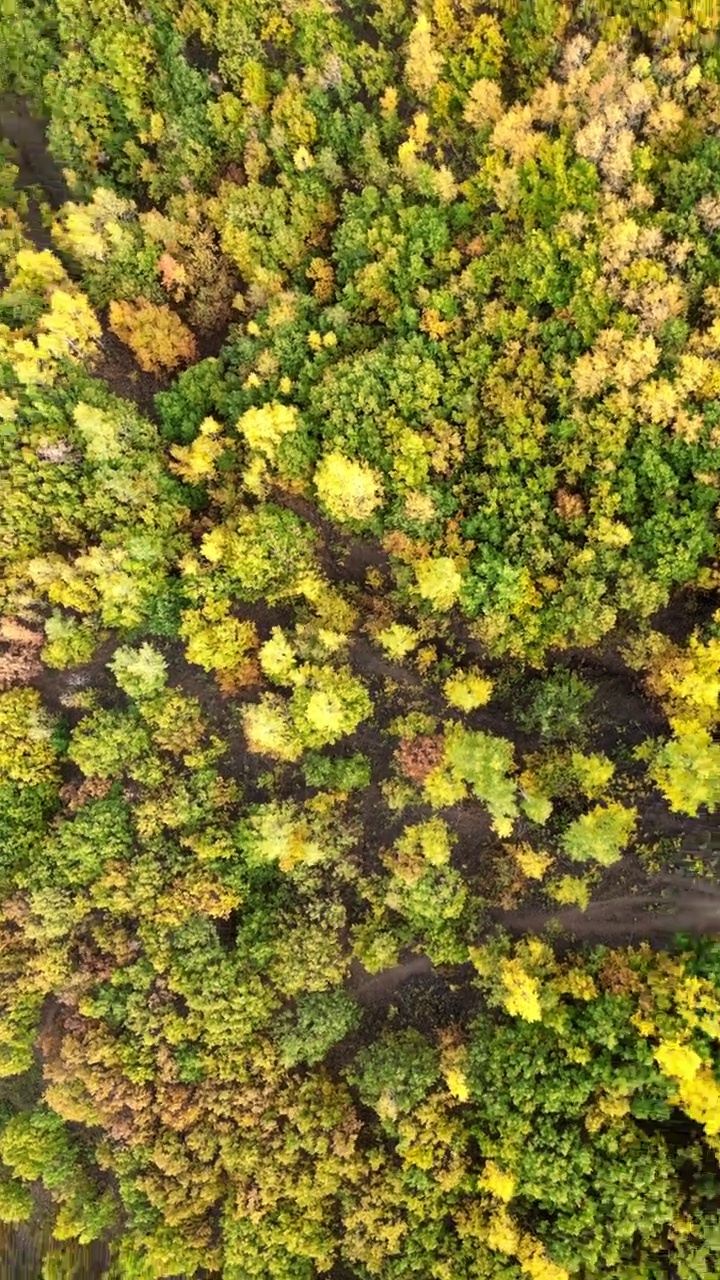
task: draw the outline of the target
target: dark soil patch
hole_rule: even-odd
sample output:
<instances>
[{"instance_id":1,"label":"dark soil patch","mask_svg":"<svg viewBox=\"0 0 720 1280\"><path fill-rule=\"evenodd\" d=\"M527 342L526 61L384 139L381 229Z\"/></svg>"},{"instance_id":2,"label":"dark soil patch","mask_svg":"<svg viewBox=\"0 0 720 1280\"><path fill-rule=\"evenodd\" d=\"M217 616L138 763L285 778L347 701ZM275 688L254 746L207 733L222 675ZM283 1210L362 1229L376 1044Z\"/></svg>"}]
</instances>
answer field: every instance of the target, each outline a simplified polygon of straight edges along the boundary
<instances>
[{"instance_id":1,"label":"dark soil patch","mask_svg":"<svg viewBox=\"0 0 720 1280\"><path fill-rule=\"evenodd\" d=\"M695 629L703 627L709 622L718 606L717 591L703 591L692 588L683 588L675 594L669 604L655 614L651 620L653 628L663 632L680 645L685 642Z\"/></svg>"},{"instance_id":2,"label":"dark soil patch","mask_svg":"<svg viewBox=\"0 0 720 1280\"><path fill-rule=\"evenodd\" d=\"M60 167L50 154L47 147L45 122L32 117L25 103L17 96L0 94L0 135L10 143L14 150L19 173L16 185L21 189L40 187L50 206L56 208L70 198L70 192Z\"/></svg>"},{"instance_id":3,"label":"dark soil patch","mask_svg":"<svg viewBox=\"0 0 720 1280\"><path fill-rule=\"evenodd\" d=\"M413 978L429 979L436 975L430 959L425 954L414 954L400 963L376 974L369 974L358 961L353 960L348 988L362 1006L371 1007L390 1003L398 989Z\"/></svg>"},{"instance_id":4,"label":"dark soil patch","mask_svg":"<svg viewBox=\"0 0 720 1280\"><path fill-rule=\"evenodd\" d=\"M102 705L120 705L123 697L107 666L117 645L117 640L112 639L107 641L99 647L94 656L92 662L66 670L58 670L46 667L30 683L41 692L44 704L53 715L61 718L71 727L80 721L86 713L71 706L71 700L75 694L91 689L97 694Z\"/></svg>"},{"instance_id":5,"label":"dark soil patch","mask_svg":"<svg viewBox=\"0 0 720 1280\"><path fill-rule=\"evenodd\" d=\"M219 68L219 57L217 51L203 44L196 35L192 35L186 42L184 53L187 62L197 70L205 72L211 75L217 75Z\"/></svg>"},{"instance_id":6,"label":"dark soil patch","mask_svg":"<svg viewBox=\"0 0 720 1280\"><path fill-rule=\"evenodd\" d=\"M104 322L99 357L93 368L93 375L105 382L114 394L135 404L142 414L151 419L155 418L154 396L167 388L173 379L167 374L159 375L142 371L130 351L107 327Z\"/></svg>"}]
</instances>

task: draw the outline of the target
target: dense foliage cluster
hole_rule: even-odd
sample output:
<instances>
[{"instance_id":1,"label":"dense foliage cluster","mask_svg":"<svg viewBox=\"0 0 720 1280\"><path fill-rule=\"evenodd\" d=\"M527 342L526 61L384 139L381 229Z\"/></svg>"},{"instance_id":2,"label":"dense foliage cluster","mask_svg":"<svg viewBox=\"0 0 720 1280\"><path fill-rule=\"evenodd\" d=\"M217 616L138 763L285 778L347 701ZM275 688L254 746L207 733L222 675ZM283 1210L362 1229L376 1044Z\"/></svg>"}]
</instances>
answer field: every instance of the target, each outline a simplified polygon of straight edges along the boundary
<instances>
[{"instance_id":1,"label":"dense foliage cluster","mask_svg":"<svg viewBox=\"0 0 720 1280\"><path fill-rule=\"evenodd\" d=\"M720 55L711 5L618 0L376 0L147 0L7 0L3 16L0 91L42 115L70 197L53 209L22 193L10 147L0 157L0 1257L14 1225L28 1222L42 1240L42 1280L147 1280L215 1274L231 1280L525 1280L695 1280L720 1273L720 945L697 928L666 951L646 943L664 882L718 874L711 827L720 804L720 619L717 560L720 462ZM568 947L600 904L632 899L633 936Z\"/></svg>"}]
</instances>

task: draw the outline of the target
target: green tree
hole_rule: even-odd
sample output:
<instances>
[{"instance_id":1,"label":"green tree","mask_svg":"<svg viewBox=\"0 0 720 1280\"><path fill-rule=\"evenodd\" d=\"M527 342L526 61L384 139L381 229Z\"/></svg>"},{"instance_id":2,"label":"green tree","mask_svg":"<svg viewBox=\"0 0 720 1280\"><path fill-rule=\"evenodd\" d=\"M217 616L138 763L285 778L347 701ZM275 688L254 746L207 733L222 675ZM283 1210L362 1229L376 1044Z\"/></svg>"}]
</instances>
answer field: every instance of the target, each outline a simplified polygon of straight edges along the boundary
<instances>
[{"instance_id":1,"label":"green tree","mask_svg":"<svg viewBox=\"0 0 720 1280\"><path fill-rule=\"evenodd\" d=\"M439 1076L439 1058L437 1053L419 1031L408 1029L403 1031L383 1033L375 1044L358 1053L355 1066L348 1072L348 1080L357 1086L361 1100L376 1111L381 1120L392 1123L400 1114L413 1110L426 1095Z\"/></svg>"},{"instance_id":2,"label":"green tree","mask_svg":"<svg viewBox=\"0 0 720 1280\"><path fill-rule=\"evenodd\" d=\"M563 833L562 846L565 853L574 861L595 861L606 867L619 860L635 829L638 811L634 808L628 808L617 802L612 801L602 805L597 805L572 823Z\"/></svg>"},{"instance_id":3,"label":"green tree","mask_svg":"<svg viewBox=\"0 0 720 1280\"><path fill-rule=\"evenodd\" d=\"M284 1066L291 1068L303 1062L312 1065L322 1060L330 1048L358 1026L361 1015L356 1002L343 990L307 993L299 997L294 1010L283 1014L278 1020L276 1035L281 1058Z\"/></svg>"},{"instance_id":4,"label":"green tree","mask_svg":"<svg viewBox=\"0 0 720 1280\"><path fill-rule=\"evenodd\" d=\"M124 646L117 649L109 665L119 686L131 697L139 701L153 697L162 691L166 683L167 675L167 665L162 655L151 644L145 643L135 649L129 646Z\"/></svg>"}]
</instances>

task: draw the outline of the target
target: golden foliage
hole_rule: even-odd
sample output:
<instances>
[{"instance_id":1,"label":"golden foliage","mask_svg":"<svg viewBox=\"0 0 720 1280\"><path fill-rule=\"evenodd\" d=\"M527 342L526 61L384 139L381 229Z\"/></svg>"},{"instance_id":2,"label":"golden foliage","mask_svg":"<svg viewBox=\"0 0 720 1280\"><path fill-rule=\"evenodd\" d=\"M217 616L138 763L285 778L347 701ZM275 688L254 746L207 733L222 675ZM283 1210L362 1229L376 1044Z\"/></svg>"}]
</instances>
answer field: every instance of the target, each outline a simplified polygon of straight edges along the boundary
<instances>
[{"instance_id":1,"label":"golden foliage","mask_svg":"<svg viewBox=\"0 0 720 1280\"><path fill-rule=\"evenodd\" d=\"M319 499L334 518L341 522L354 521L365 522L383 504L384 492L379 473L364 463L348 458L336 449L322 458L315 471L315 483Z\"/></svg>"},{"instance_id":2,"label":"golden foliage","mask_svg":"<svg viewBox=\"0 0 720 1280\"><path fill-rule=\"evenodd\" d=\"M405 76L407 83L420 100L424 101L428 99L433 89L438 82L443 63L443 56L434 46L430 22L422 12L417 18L409 39L405 71Z\"/></svg>"},{"instance_id":3,"label":"golden foliage","mask_svg":"<svg viewBox=\"0 0 720 1280\"><path fill-rule=\"evenodd\" d=\"M166 305L155 305L140 296L131 301L111 301L109 309L109 327L130 349L141 368L146 372L157 373L174 370L181 365L191 363L197 357L197 347L194 335L175 312Z\"/></svg>"},{"instance_id":4,"label":"golden foliage","mask_svg":"<svg viewBox=\"0 0 720 1280\"><path fill-rule=\"evenodd\" d=\"M496 81L485 78L476 81L471 88L463 113L465 121L478 128L483 128L496 122L502 114L503 110L502 94L499 86Z\"/></svg>"},{"instance_id":5,"label":"golden foliage","mask_svg":"<svg viewBox=\"0 0 720 1280\"><path fill-rule=\"evenodd\" d=\"M185 480L193 484L211 479L215 476L217 459L231 443L229 439L221 434L221 425L211 417L207 417L202 422L196 437L189 446L171 445L170 452L175 461L170 463L171 470Z\"/></svg>"}]
</instances>

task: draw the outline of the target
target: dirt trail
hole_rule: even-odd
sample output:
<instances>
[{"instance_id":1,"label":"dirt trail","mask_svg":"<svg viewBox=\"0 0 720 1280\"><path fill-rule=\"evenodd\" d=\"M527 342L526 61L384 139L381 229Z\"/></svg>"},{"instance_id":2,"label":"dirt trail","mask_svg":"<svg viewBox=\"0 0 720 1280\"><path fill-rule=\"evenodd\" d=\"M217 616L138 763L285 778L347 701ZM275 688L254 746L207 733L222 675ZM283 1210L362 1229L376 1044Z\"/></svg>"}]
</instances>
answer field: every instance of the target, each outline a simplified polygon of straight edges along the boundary
<instances>
[{"instance_id":1,"label":"dirt trail","mask_svg":"<svg viewBox=\"0 0 720 1280\"><path fill-rule=\"evenodd\" d=\"M371 975L358 962L354 964L349 988L361 1004L371 1005L386 1002L402 984L412 977L431 977L435 971L429 958L422 953L411 957L406 961Z\"/></svg>"},{"instance_id":2,"label":"dirt trail","mask_svg":"<svg viewBox=\"0 0 720 1280\"><path fill-rule=\"evenodd\" d=\"M54 209L70 198L70 193L60 168L48 153L44 124L31 116L21 100L10 95L0 95L0 137L10 143L14 150L13 160L19 171L15 186L29 193L29 201L26 225L29 237L39 250L54 249L50 233L43 223L38 202L32 189L40 189L45 199Z\"/></svg>"},{"instance_id":3,"label":"dirt trail","mask_svg":"<svg viewBox=\"0 0 720 1280\"><path fill-rule=\"evenodd\" d=\"M576 907L554 910L520 910L512 912L493 912L493 921L487 934L500 927L512 936L532 934L552 936L560 951L582 944L615 946L634 945L646 940L659 950L669 947L677 934L720 935L720 886L681 876L661 875L654 880L652 891L636 894L630 893L592 902L585 912ZM376 974L370 974L355 962L348 987L361 1004L369 1007L389 1004L400 989L411 979L435 980L442 973L423 952Z\"/></svg>"},{"instance_id":4,"label":"dirt trail","mask_svg":"<svg viewBox=\"0 0 720 1280\"><path fill-rule=\"evenodd\" d=\"M18 186L25 187L34 185L41 187L48 201L55 209L70 197L70 193L61 169L48 150L45 131L45 123L33 117L21 99L8 94L0 95L0 134L15 148L19 173Z\"/></svg>"},{"instance_id":5,"label":"dirt trail","mask_svg":"<svg viewBox=\"0 0 720 1280\"><path fill-rule=\"evenodd\" d=\"M662 875L654 877L646 892L624 894L591 902L585 911L575 906L555 911L520 910L506 913L495 921L512 934L539 933L549 928L563 935L567 943L583 942L592 944L633 945L646 939L659 948L670 945L674 936L679 933L716 935L720 933L720 889L717 885L683 876Z\"/></svg>"}]
</instances>

